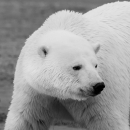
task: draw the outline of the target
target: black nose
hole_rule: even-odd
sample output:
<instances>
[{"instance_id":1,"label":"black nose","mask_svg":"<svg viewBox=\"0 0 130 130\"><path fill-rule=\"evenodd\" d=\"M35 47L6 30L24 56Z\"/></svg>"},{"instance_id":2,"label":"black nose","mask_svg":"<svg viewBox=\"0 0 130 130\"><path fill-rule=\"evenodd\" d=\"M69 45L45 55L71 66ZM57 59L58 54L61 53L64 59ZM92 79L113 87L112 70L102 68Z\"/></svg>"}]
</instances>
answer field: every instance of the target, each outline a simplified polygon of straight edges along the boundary
<instances>
[{"instance_id":1,"label":"black nose","mask_svg":"<svg viewBox=\"0 0 130 130\"><path fill-rule=\"evenodd\" d=\"M93 85L93 94L96 95L100 94L103 89L105 88L105 85L102 81L101 83L97 83L94 87Z\"/></svg>"}]
</instances>

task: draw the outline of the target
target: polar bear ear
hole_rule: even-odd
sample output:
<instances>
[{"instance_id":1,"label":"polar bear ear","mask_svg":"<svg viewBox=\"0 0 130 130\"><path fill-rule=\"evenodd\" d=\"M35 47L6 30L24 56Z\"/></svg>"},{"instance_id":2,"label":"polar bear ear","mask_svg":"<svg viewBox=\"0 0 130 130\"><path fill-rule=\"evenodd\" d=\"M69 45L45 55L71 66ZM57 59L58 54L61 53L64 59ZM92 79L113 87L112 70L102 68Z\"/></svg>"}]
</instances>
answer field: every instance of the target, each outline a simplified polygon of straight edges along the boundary
<instances>
[{"instance_id":1,"label":"polar bear ear","mask_svg":"<svg viewBox=\"0 0 130 130\"><path fill-rule=\"evenodd\" d=\"M93 48L96 54L98 52L100 48L100 44L98 43L96 43L92 45Z\"/></svg>"},{"instance_id":2,"label":"polar bear ear","mask_svg":"<svg viewBox=\"0 0 130 130\"><path fill-rule=\"evenodd\" d=\"M41 47L38 52L39 55L44 58L45 57L48 55L48 48L44 46L45 47Z\"/></svg>"}]
</instances>

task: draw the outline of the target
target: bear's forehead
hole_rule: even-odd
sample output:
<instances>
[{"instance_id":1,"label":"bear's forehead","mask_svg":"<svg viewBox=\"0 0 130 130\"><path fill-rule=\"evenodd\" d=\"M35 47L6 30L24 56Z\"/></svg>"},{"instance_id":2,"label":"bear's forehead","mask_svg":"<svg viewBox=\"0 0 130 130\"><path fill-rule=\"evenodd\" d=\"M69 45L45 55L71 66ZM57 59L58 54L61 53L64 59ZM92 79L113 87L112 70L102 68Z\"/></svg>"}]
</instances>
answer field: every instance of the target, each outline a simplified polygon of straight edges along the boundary
<instances>
[{"instance_id":1,"label":"bear's forehead","mask_svg":"<svg viewBox=\"0 0 130 130\"><path fill-rule=\"evenodd\" d=\"M88 50L84 48L80 48L76 46L57 46L59 47L55 46L57 47L52 48L52 52L63 57L69 56L72 57L78 57L84 55L90 55L90 52L89 54L90 51L86 51Z\"/></svg>"},{"instance_id":2,"label":"bear's forehead","mask_svg":"<svg viewBox=\"0 0 130 130\"><path fill-rule=\"evenodd\" d=\"M51 47L55 47L58 46L56 47L66 46L64 45L69 46L69 45L72 46L76 46L80 48L84 47L82 46L86 47L90 47L90 46L87 40L86 40L82 37L74 34L70 32L63 30L58 30L56 31L51 31L45 34L41 37L40 37L38 42L40 43L38 44L46 45Z\"/></svg>"},{"instance_id":3,"label":"bear's forehead","mask_svg":"<svg viewBox=\"0 0 130 130\"><path fill-rule=\"evenodd\" d=\"M91 44L86 40L85 39L70 32L62 30L63 31L60 30L56 31L52 31L45 34L39 39L39 42L40 46L46 46L48 49L50 54L54 55L58 58L66 59L67 57L68 61L70 59L72 60L76 58L83 57L89 57L94 55L94 50L92 48Z\"/></svg>"},{"instance_id":4,"label":"bear's forehead","mask_svg":"<svg viewBox=\"0 0 130 130\"><path fill-rule=\"evenodd\" d=\"M61 63L62 62L63 64L67 64L76 63L78 64L91 61L94 57L95 59L95 55L92 53L90 52L92 51L86 51L85 49L83 50L76 47L71 48L67 47L63 47L65 48L52 49L52 53L50 52L52 57L52 54L55 60L56 58L56 61Z\"/></svg>"}]
</instances>

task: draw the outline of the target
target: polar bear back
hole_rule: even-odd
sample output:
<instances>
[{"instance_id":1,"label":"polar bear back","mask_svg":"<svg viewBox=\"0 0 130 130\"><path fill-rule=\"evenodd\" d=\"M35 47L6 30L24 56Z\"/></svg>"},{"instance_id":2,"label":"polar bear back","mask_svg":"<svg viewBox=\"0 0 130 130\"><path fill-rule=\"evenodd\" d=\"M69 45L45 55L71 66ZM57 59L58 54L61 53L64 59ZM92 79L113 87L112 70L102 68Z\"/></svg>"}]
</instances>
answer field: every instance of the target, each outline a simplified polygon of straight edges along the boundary
<instances>
[{"instance_id":1,"label":"polar bear back","mask_svg":"<svg viewBox=\"0 0 130 130\"><path fill-rule=\"evenodd\" d=\"M92 22L93 21L97 29L97 23L99 24L99 22L101 26L107 26L107 28L112 29L110 30L119 36L119 37L123 39L127 42L130 42L130 37L129 39L130 35L130 2L129 2L123 1L125 2L121 2L109 3L99 7L84 14L85 18L90 21ZM97 31L101 31L101 28L98 28L99 30Z\"/></svg>"}]
</instances>

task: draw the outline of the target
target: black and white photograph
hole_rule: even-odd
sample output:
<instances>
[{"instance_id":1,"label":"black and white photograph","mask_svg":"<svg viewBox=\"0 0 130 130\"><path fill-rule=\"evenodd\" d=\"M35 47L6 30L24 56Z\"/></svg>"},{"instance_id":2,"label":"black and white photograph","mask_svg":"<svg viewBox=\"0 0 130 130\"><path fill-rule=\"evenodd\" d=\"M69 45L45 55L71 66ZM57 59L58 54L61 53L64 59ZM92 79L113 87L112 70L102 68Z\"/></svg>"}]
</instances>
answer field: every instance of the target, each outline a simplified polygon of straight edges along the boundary
<instances>
[{"instance_id":1,"label":"black and white photograph","mask_svg":"<svg viewBox=\"0 0 130 130\"><path fill-rule=\"evenodd\" d=\"M0 130L130 130L130 0L122 1L124 0L0 0Z\"/></svg>"}]
</instances>

